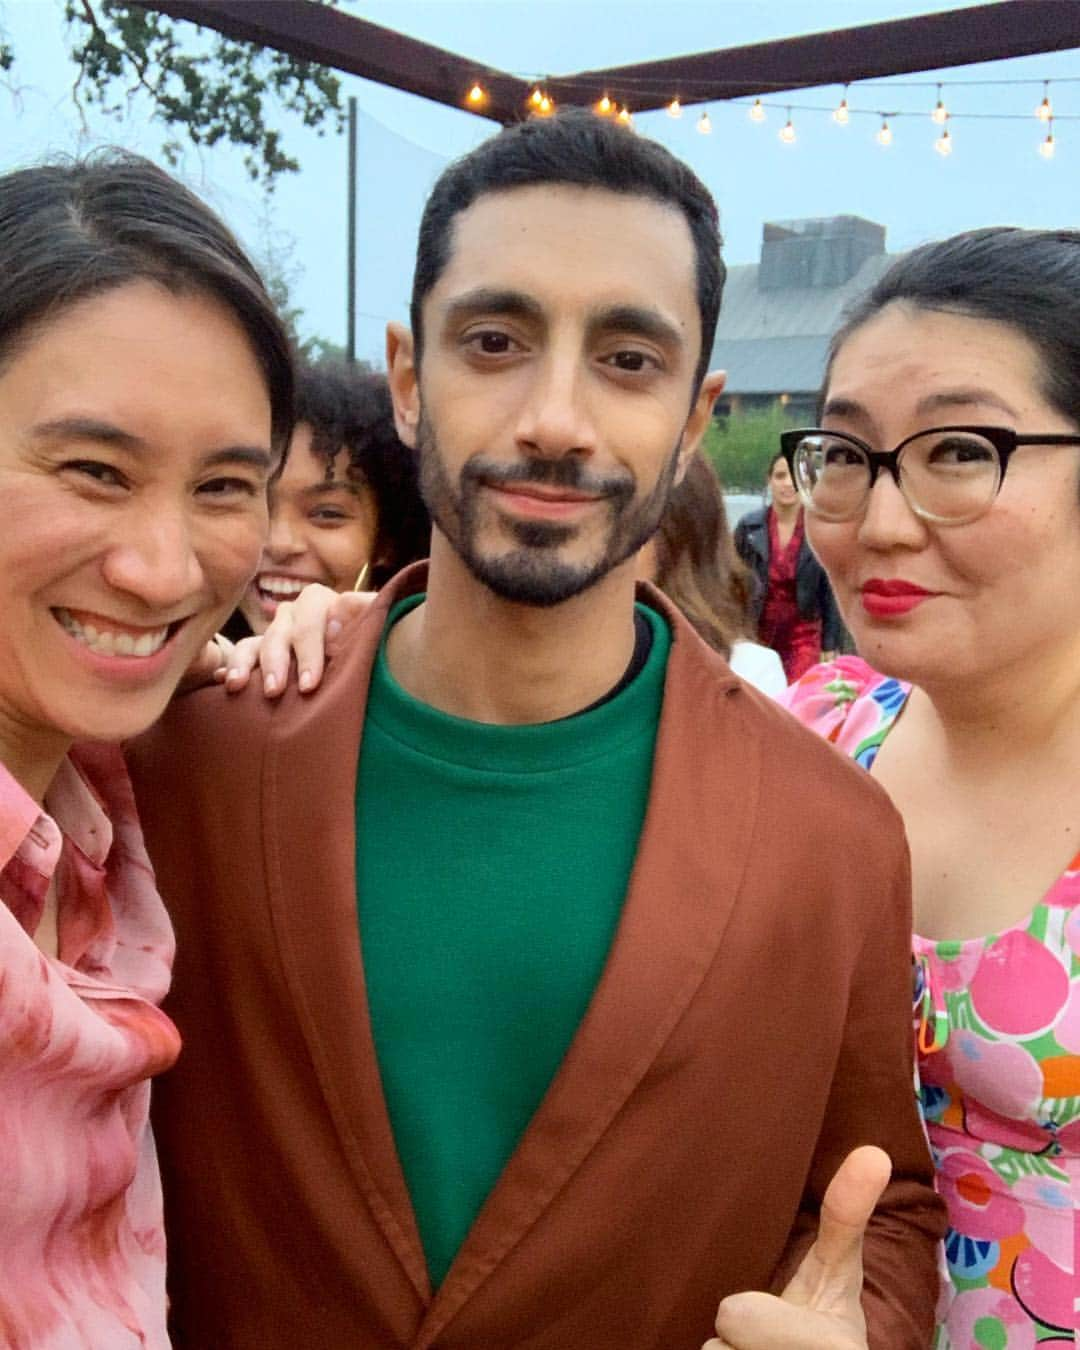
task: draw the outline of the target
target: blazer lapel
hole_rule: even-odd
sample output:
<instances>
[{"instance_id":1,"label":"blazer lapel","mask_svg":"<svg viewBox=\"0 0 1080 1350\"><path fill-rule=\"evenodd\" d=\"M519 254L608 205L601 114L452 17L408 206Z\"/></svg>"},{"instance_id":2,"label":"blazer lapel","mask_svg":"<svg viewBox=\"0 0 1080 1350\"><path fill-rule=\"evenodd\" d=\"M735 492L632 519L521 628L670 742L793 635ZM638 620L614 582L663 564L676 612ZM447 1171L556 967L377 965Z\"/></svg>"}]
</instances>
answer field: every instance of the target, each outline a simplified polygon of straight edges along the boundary
<instances>
[{"instance_id":1,"label":"blazer lapel","mask_svg":"<svg viewBox=\"0 0 1080 1350\"><path fill-rule=\"evenodd\" d=\"M357 922L354 807L357 764L372 664L391 605L402 596L423 587L427 569L413 567L382 592L370 611L347 630L340 654L329 665L322 689L307 700L290 689L271 724L263 786L268 892L285 975L325 1099L351 1172L390 1248L417 1293L416 1319L431 1296L426 1264L384 1100L370 1024Z\"/></svg>"},{"instance_id":2,"label":"blazer lapel","mask_svg":"<svg viewBox=\"0 0 1080 1350\"><path fill-rule=\"evenodd\" d=\"M655 589L646 587L641 596L667 617L673 636L646 817L620 923L594 997L549 1090L476 1221L428 1311L411 1350L426 1350L569 1182L642 1079L695 994L715 956L746 870L760 775L760 746L739 710L739 699L753 696ZM694 753L703 731L710 737L708 753Z\"/></svg>"}]
</instances>

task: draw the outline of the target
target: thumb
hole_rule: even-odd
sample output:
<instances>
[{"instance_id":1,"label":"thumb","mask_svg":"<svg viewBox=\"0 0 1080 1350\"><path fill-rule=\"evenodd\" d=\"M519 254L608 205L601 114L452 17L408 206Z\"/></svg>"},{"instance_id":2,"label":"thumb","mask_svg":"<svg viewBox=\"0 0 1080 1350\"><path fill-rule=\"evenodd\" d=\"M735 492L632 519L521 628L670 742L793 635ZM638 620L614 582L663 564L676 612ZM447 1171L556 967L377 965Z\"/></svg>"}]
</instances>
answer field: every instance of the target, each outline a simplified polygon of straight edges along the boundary
<instances>
[{"instance_id":1,"label":"thumb","mask_svg":"<svg viewBox=\"0 0 1080 1350\"><path fill-rule=\"evenodd\" d=\"M860 1259L863 1235L875 1208L890 1179L891 1162L887 1154L879 1148L867 1145L855 1149L846 1157L827 1188L822 1205L815 1248L817 1257L827 1269L834 1269Z\"/></svg>"},{"instance_id":2,"label":"thumb","mask_svg":"<svg viewBox=\"0 0 1080 1350\"><path fill-rule=\"evenodd\" d=\"M827 1188L820 1213L817 1237L784 1291L781 1299L786 1303L857 1316L862 1285L862 1244L867 1224L890 1177L891 1163L886 1153L874 1146L862 1146L852 1151L843 1162Z\"/></svg>"}]
</instances>

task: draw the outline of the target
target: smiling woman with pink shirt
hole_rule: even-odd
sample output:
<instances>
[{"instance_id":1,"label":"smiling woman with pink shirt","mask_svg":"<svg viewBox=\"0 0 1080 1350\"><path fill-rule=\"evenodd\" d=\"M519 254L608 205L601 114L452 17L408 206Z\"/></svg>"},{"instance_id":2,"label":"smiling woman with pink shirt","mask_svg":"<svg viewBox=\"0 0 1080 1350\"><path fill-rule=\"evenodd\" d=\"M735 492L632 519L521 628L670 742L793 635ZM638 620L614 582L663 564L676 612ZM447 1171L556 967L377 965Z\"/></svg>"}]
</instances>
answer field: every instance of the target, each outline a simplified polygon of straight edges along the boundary
<instances>
[{"instance_id":1,"label":"smiling woman with pink shirt","mask_svg":"<svg viewBox=\"0 0 1080 1350\"><path fill-rule=\"evenodd\" d=\"M794 714L872 771L905 818L913 861L922 1102L951 1226L945 1247L949 1276L936 1345L954 1350L1019 1350L1076 1343L1080 1231L1080 233L989 229L926 246L899 260L862 302L832 343L819 427L784 434L785 453L806 510L809 539L826 570L860 655L815 668L784 696Z\"/></svg>"},{"instance_id":2,"label":"smiling woman with pink shirt","mask_svg":"<svg viewBox=\"0 0 1080 1350\"><path fill-rule=\"evenodd\" d=\"M266 486L290 430L292 389L288 342L257 275L225 227L193 196L145 160L112 154L90 161L23 170L0 177L0 660L0 1344L20 1350L160 1350L167 1346L160 1192L147 1118L149 1079L173 1063L179 1048L178 1032L157 1006L168 987L173 937L146 858L118 742L142 731L161 713L182 675L231 609L256 566L266 525Z\"/></svg>"}]
</instances>

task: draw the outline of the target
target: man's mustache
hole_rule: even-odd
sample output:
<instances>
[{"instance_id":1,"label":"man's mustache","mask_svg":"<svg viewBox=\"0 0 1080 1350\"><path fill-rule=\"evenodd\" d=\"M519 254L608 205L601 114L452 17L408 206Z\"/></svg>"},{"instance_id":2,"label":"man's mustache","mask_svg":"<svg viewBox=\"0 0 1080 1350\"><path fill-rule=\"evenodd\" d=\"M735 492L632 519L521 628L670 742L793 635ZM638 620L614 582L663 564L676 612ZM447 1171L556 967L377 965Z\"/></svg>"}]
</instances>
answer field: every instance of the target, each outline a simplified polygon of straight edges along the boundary
<instances>
[{"instance_id":1,"label":"man's mustache","mask_svg":"<svg viewBox=\"0 0 1080 1350\"><path fill-rule=\"evenodd\" d=\"M613 473L602 475L591 473L579 458L569 455L556 458L537 457L510 464L492 461L481 456L475 456L466 463L461 472L462 484L482 484L502 487L525 483L566 489L595 497L631 497L635 489L634 478L628 473Z\"/></svg>"}]
</instances>

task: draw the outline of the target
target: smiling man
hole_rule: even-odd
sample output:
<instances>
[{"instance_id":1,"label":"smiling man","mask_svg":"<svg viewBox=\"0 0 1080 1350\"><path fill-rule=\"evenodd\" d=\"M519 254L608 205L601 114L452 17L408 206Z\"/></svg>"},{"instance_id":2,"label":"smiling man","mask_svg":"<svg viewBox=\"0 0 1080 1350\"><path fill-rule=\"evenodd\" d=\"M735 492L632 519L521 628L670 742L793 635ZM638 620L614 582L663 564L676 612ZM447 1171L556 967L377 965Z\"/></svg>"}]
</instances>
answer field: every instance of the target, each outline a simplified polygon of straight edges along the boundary
<instances>
[{"instance_id":1,"label":"smiling man","mask_svg":"<svg viewBox=\"0 0 1080 1350\"><path fill-rule=\"evenodd\" d=\"M317 696L225 703L217 690L184 699L131 756L149 844L179 932L174 1011L187 1050L159 1099L158 1126L171 1228L173 1332L177 1347L438 1347L442 1350L696 1350L714 1331L740 1350L809 1346L924 1348L932 1322L939 1213L911 1090L909 866L898 818L874 785L735 678L654 589L635 587L636 557L707 425L723 376L706 374L723 280L714 203L691 171L660 147L584 112L511 128L446 170L421 224L410 330L390 328L387 359L400 436L419 453L422 489L434 522L430 567L403 572L346 638Z\"/></svg>"}]
</instances>

